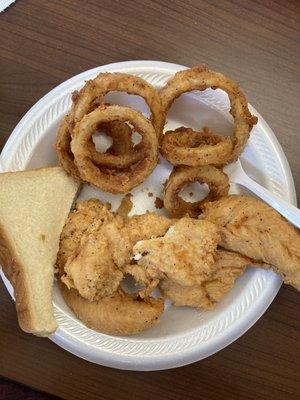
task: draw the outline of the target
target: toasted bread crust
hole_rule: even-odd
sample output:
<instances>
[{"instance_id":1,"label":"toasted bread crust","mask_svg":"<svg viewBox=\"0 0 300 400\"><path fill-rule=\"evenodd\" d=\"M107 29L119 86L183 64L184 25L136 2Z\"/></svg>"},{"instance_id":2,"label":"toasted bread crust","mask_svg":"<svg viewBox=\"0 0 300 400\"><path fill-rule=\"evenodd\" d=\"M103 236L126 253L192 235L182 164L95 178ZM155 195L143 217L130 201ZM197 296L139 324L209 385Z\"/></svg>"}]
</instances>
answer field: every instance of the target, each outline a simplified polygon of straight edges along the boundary
<instances>
[{"instance_id":1,"label":"toasted bread crust","mask_svg":"<svg viewBox=\"0 0 300 400\"><path fill-rule=\"evenodd\" d=\"M27 332L35 333L33 321L33 317L31 311L30 299L27 295L26 284L26 280L24 272L22 267L10 244L10 241L3 227L0 223L0 262L2 266L3 271L5 275L13 286L19 325L20 325L21 329Z\"/></svg>"}]
</instances>

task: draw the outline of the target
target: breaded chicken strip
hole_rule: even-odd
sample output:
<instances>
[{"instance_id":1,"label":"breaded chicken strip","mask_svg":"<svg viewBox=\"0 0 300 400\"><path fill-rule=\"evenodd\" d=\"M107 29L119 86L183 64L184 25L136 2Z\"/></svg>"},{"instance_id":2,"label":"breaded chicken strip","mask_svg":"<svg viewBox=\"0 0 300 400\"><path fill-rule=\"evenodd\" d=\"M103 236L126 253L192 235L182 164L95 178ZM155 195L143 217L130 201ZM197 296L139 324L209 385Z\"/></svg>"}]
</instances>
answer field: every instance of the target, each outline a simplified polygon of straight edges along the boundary
<instances>
[{"instance_id":1,"label":"breaded chicken strip","mask_svg":"<svg viewBox=\"0 0 300 400\"><path fill-rule=\"evenodd\" d=\"M175 306L188 306L206 309L212 309L218 301L220 301L227 292L230 291L234 284L236 279L243 274L247 265L251 264L251 260L236 253L224 250L217 250L216 255L216 259L214 267L214 273L199 285L185 286L180 285L169 279L162 280L159 287L163 296L171 300Z\"/></svg>"},{"instance_id":2,"label":"breaded chicken strip","mask_svg":"<svg viewBox=\"0 0 300 400\"><path fill-rule=\"evenodd\" d=\"M98 219L98 226L96 220L92 232L84 234L81 239L79 247L73 256L69 257L65 265L65 271L66 275L61 278L68 288L76 288L82 297L90 301L98 300L114 293L117 289L123 277L123 273L116 266L113 259L110 246L110 242L103 231L106 225L116 224L115 220L105 223Z\"/></svg>"},{"instance_id":3,"label":"breaded chicken strip","mask_svg":"<svg viewBox=\"0 0 300 400\"><path fill-rule=\"evenodd\" d=\"M155 299L150 297L143 300L137 296L124 293L120 288L113 294L98 301L89 301L80 296L76 290L67 288L64 284L60 284L61 288L62 294L66 302L80 320L89 328L110 335L129 335L136 334L152 326L158 322L160 317L164 310L164 301L160 298Z\"/></svg>"},{"instance_id":4,"label":"breaded chicken strip","mask_svg":"<svg viewBox=\"0 0 300 400\"><path fill-rule=\"evenodd\" d=\"M139 241L164 236L168 229L169 229L173 222L172 220L162 215L157 214L152 212L140 215L131 216L126 223L126 227L131 241L133 245Z\"/></svg>"},{"instance_id":5,"label":"breaded chicken strip","mask_svg":"<svg viewBox=\"0 0 300 400\"><path fill-rule=\"evenodd\" d=\"M300 231L287 221L276 211L261 201L253 197L233 195L207 204L205 207L203 218L216 224L221 229L221 240L220 245L229 250L235 251L248 257L260 263L263 262L272 265L274 270L282 276L285 283L292 285L300 291Z\"/></svg>"},{"instance_id":6,"label":"breaded chicken strip","mask_svg":"<svg viewBox=\"0 0 300 400\"><path fill-rule=\"evenodd\" d=\"M69 215L60 237L60 244L56 264L58 268L59 277L63 275L66 262L71 255L72 257L77 250L82 237L87 231L93 229L93 222L100 220L104 222L113 219L113 215L109 211L106 205L95 199L91 199L77 203L74 210Z\"/></svg>"},{"instance_id":7,"label":"breaded chicken strip","mask_svg":"<svg viewBox=\"0 0 300 400\"><path fill-rule=\"evenodd\" d=\"M163 236L171 225L172 221L164 216L153 213L147 213L142 215L137 215L124 220L120 218L116 219L109 223L104 225L101 232L108 240L112 257L116 265L121 269L130 262L133 246L140 240L144 240Z\"/></svg>"},{"instance_id":8,"label":"breaded chicken strip","mask_svg":"<svg viewBox=\"0 0 300 400\"><path fill-rule=\"evenodd\" d=\"M150 213L142 216L131 217L125 221L118 215L114 215L108 211L106 207L98 201L86 201L78 204L76 210L70 214L61 236L60 249L57 262L61 271L61 290L66 303L87 326L103 333L124 335L135 334L154 325L158 320L164 309L164 302L162 298L156 299L148 296L142 299L138 294L127 294L119 286L124 273L121 267L123 263L129 261L133 245L138 238L148 238L158 235L164 235L171 223L167 218Z\"/></svg>"},{"instance_id":9,"label":"breaded chicken strip","mask_svg":"<svg viewBox=\"0 0 300 400\"><path fill-rule=\"evenodd\" d=\"M124 266L129 263L133 245L141 238L147 239L154 236L164 235L172 222L168 219L153 213L132 217L125 220L118 215L114 215L101 203L97 200L90 200L79 203L75 211L71 213L66 223L61 236L60 248L57 261L60 271L61 280L69 288L76 288L81 296L90 301L95 301L111 295L117 290L124 275Z\"/></svg>"},{"instance_id":10,"label":"breaded chicken strip","mask_svg":"<svg viewBox=\"0 0 300 400\"><path fill-rule=\"evenodd\" d=\"M164 237L140 241L133 247L134 258L137 262L135 276L141 278L142 282L146 283L150 280L167 278L180 285L198 285L205 281L213 273L215 262L215 253L220 237L217 226L207 221L196 220L191 218L183 218L175 222ZM140 266L145 270L144 276ZM134 273L134 267L132 269Z\"/></svg>"}]
</instances>

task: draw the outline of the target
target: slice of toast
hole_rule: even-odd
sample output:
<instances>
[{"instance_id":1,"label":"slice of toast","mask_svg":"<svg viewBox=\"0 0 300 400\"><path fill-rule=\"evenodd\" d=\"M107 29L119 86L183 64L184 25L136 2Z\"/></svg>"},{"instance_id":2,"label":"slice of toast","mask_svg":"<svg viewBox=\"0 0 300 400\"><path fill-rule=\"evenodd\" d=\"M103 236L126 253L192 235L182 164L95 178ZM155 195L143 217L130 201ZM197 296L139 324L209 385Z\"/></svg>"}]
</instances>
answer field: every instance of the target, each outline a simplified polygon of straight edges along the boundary
<instances>
[{"instance_id":1,"label":"slice of toast","mask_svg":"<svg viewBox=\"0 0 300 400\"><path fill-rule=\"evenodd\" d=\"M55 262L59 244L59 237L80 185L66 174L61 167L51 167L28 171L0 173L0 260L5 274L13 285L19 324L24 331L40 336L48 336L56 330L57 324L53 313L52 294Z\"/></svg>"}]
</instances>

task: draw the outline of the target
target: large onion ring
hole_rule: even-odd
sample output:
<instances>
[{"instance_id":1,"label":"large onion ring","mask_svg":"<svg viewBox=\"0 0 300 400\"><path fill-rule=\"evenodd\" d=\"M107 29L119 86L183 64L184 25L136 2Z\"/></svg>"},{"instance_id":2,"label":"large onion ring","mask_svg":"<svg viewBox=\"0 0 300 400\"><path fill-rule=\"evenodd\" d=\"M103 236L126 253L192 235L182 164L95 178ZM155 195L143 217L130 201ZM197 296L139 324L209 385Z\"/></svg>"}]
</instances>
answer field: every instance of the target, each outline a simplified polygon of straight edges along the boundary
<instances>
[{"instance_id":1,"label":"large onion ring","mask_svg":"<svg viewBox=\"0 0 300 400\"><path fill-rule=\"evenodd\" d=\"M116 91L125 92L131 95L137 95L143 98L146 102L151 112L151 121L159 139L162 133L165 120L161 111L161 102L159 94L151 84L139 77L123 73L100 73L95 79L87 81L83 88L73 96L73 106L70 115L70 122L74 125L82 119L90 110L94 102L102 102L105 95L112 91Z\"/></svg>"},{"instance_id":2,"label":"large onion ring","mask_svg":"<svg viewBox=\"0 0 300 400\"><path fill-rule=\"evenodd\" d=\"M97 109L86 115L75 125L73 137L71 144L71 149L74 155L75 161L81 177L88 182L104 191L116 194L119 193L126 193L144 181L151 173L157 164L158 158L158 143L156 134L150 121L139 112L126 107L101 105ZM100 166L96 166L90 158L87 144L91 138L96 127L100 124L115 121L117 120L123 122L129 122L133 127L142 137L142 143L144 150L144 154L142 160L132 169L116 172L112 170L105 170Z\"/></svg>"},{"instance_id":3,"label":"large onion ring","mask_svg":"<svg viewBox=\"0 0 300 400\"><path fill-rule=\"evenodd\" d=\"M210 165L206 166L195 167L183 166L175 167L165 184L164 199L164 206L172 216L178 218L188 214L191 217L196 217L200 214L205 203L227 195L229 188L229 180L227 175L223 171L213 166ZM207 197L197 202L192 202L194 203L184 201L179 195L182 188L186 185L193 182L205 183L209 186L210 191Z\"/></svg>"},{"instance_id":4,"label":"large onion ring","mask_svg":"<svg viewBox=\"0 0 300 400\"><path fill-rule=\"evenodd\" d=\"M58 155L60 165L64 168L64 170L68 173L75 179L79 181L82 181L77 167L74 161L74 156L71 150L71 135L68 122L67 121L68 116L65 116L61 122L56 136L55 148Z\"/></svg>"},{"instance_id":5,"label":"large onion ring","mask_svg":"<svg viewBox=\"0 0 300 400\"><path fill-rule=\"evenodd\" d=\"M180 165L197 166L213 164L214 165L221 165L226 163L232 152L233 146L230 138L217 135L209 131L205 126L201 132L197 132L190 128L180 127L173 131L169 131L164 134L161 145L161 153L168 161L174 165Z\"/></svg>"},{"instance_id":6,"label":"large onion ring","mask_svg":"<svg viewBox=\"0 0 300 400\"><path fill-rule=\"evenodd\" d=\"M232 139L233 148L232 152L226 161L229 162L236 160L244 148L253 125L257 123L257 117L253 116L249 111L246 98L240 88L231 80L222 74L209 70L206 65L200 65L190 69L177 72L167 83L160 92L162 107L163 118L166 119L167 114L174 100L184 93L196 90L203 91L208 88L216 89L219 88L226 92L229 98L231 107L230 112L234 119L234 136Z\"/></svg>"}]
</instances>

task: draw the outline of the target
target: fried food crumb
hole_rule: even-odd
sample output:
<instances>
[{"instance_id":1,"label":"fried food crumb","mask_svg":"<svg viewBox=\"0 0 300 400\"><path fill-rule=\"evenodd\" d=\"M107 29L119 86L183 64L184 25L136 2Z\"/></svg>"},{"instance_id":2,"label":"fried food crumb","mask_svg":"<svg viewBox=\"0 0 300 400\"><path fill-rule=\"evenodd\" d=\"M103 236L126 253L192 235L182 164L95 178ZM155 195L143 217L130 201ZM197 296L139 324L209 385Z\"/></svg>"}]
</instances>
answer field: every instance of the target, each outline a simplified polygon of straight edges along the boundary
<instances>
[{"instance_id":1,"label":"fried food crumb","mask_svg":"<svg viewBox=\"0 0 300 400\"><path fill-rule=\"evenodd\" d=\"M132 195L130 192L123 197L119 206L116 212L116 214L126 219L128 216L128 215L132 209L133 205L132 200L131 202Z\"/></svg>"},{"instance_id":2,"label":"fried food crumb","mask_svg":"<svg viewBox=\"0 0 300 400\"><path fill-rule=\"evenodd\" d=\"M191 197L193 197L194 193L192 192L190 192L189 195Z\"/></svg>"},{"instance_id":3,"label":"fried food crumb","mask_svg":"<svg viewBox=\"0 0 300 400\"><path fill-rule=\"evenodd\" d=\"M110 202L108 202L104 203L104 204L107 209L107 210L111 210L111 206L112 207Z\"/></svg>"},{"instance_id":4,"label":"fried food crumb","mask_svg":"<svg viewBox=\"0 0 300 400\"><path fill-rule=\"evenodd\" d=\"M157 197L156 196L155 202L155 206L158 210L159 209L163 208L164 204L163 200L161 198Z\"/></svg>"}]
</instances>

